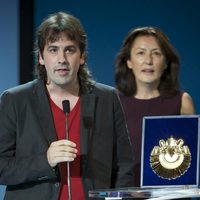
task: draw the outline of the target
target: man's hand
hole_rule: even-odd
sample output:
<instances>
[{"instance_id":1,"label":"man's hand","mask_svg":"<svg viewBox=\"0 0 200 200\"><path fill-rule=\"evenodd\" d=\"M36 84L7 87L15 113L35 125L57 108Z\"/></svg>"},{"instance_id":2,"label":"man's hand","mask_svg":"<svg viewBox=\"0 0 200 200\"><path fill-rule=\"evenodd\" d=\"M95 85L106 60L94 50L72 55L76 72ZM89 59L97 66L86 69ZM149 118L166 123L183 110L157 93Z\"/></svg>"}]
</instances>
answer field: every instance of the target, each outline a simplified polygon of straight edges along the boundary
<instances>
[{"instance_id":1,"label":"man's hand","mask_svg":"<svg viewBox=\"0 0 200 200\"><path fill-rule=\"evenodd\" d=\"M48 150L47 151L47 157L49 164L51 167L55 167L58 163L62 162L73 161L76 157L76 153L79 151L75 148L76 146L76 144L68 140L61 140L53 142L52 142Z\"/></svg>"}]
</instances>

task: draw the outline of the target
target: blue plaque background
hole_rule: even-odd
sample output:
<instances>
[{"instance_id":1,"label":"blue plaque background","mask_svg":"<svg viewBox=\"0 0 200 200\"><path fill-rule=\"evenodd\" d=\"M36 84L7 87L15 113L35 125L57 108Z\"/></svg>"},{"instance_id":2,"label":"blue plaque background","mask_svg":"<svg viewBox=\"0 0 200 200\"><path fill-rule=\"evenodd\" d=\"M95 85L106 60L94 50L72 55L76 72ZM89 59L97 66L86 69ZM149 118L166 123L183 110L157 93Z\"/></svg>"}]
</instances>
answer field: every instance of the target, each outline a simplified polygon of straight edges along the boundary
<instances>
[{"instance_id":1,"label":"blue plaque background","mask_svg":"<svg viewBox=\"0 0 200 200\"><path fill-rule=\"evenodd\" d=\"M143 137L142 141L141 178L141 187L156 186L167 186L188 185L197 186L198 182L199 174L198 175L199 167L199 116L195 115L196 116L168 116L148 117L144 117L143 122ZM187 145L190 150L192 159L191 164L187 172L180 177L173 180L169 180L158 177L153 171L150 165L150 155L152 150L155 146L159 146L159 140L164 139L165 141L172 136L177 140L181 138L185 141L183 145Z\"/></svg>"}]
</instances>

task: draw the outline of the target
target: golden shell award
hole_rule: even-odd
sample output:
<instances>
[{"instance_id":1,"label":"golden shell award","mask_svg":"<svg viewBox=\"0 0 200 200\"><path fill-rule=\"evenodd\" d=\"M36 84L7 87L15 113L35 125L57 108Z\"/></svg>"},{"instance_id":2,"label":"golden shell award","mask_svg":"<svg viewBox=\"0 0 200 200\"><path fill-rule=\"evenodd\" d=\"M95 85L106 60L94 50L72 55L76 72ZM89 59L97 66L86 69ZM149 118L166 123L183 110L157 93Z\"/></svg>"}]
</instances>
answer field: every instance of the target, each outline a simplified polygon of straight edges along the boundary
<instances>
[{"instance_id":1,"label":"golden shell award","mask_svg":"<svg viewBox=\"0 0 200 200\"><path fill-rule=\"evenodd\" d=\"M188 146L184 145L184 141L183 139L179 139L177 140L171 136L171 137L166 140L162 139L159 142L159 146L154 146L154 147L151 152L150 157L150 165L155 174L159 177L165 179L172 180L176 179L180 177L185 173L186 173L190 166L191 162L191 154Z\"/></svg>"}]
</instances>

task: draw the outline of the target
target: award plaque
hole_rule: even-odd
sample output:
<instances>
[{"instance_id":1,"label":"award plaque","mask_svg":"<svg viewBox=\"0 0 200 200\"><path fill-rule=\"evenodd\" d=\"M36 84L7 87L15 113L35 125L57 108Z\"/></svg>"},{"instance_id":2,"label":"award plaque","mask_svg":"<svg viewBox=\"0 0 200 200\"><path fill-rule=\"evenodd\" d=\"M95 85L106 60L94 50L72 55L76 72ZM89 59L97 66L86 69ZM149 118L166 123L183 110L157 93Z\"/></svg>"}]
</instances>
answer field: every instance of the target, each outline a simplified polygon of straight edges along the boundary
<instances>
[{"instance_id":1,"label":"award plaque","mask_svg":"<svg viewBox=\"0 0 200 200\"><path fill-rule=\"evenodd\" d=\"M177 116L149 116L143 118L141 162L141 187L165 187L186 186L197 187L199 183L199 115L179 115Z\"/></svg>"}]
</instances>

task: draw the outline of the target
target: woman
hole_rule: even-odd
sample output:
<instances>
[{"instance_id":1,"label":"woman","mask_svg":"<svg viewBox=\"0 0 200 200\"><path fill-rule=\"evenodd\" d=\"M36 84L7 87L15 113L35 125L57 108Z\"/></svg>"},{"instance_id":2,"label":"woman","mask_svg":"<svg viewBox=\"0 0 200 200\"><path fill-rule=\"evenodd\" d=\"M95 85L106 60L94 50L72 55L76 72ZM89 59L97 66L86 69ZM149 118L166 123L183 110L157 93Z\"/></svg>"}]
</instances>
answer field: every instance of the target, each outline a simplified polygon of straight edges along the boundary
<instances>
[{"instance_id":1,"label":"woman","mask_svg":"<svg viewBox=\"0 0 200 200\"><path fill-rule=\"evenodd\" d=\"M136 28L129 32L123 43L122 47L116 59L115 80L116 86L120 93L120 97L124 110L133 147L133 150L135 158L135 166L134 171L135 175L134 186L140 186L140 172L141 150L142 124L142 120L144 116L173 115L181 115L194 114L195 111L192 99L188 93L180 90L178 77L180 62L178 55L166 36L160 29L152 27Z\"/></svg>"}]
</instances>

